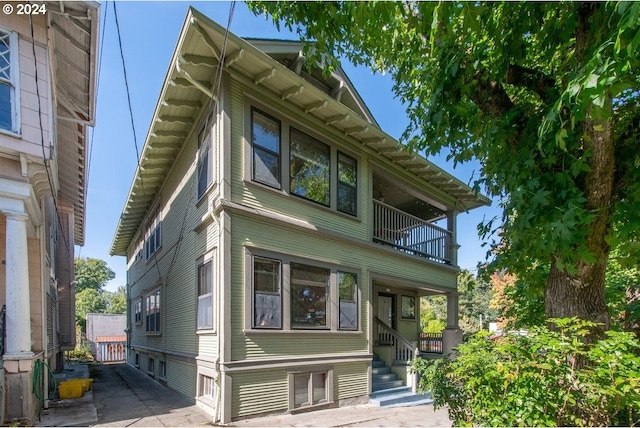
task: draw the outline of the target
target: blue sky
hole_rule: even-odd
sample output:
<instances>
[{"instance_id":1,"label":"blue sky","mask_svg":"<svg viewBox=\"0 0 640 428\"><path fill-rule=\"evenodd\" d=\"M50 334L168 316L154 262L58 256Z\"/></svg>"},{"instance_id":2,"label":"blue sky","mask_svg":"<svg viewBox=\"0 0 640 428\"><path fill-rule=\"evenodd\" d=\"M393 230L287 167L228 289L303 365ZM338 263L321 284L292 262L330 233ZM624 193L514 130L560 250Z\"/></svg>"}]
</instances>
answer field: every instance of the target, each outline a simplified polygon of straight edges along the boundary
<instances>
[{"instance_id":1,"label":"blue sky","mask_svg":"<svg viewBox=\"0 0 640 428\"><path fill-rule=\"evenodd\" d=\"M116 278L108 284L107 289L111 291L126 283L126 259L120 256L109 257L109 248L135 172L137 160L114 16L114 3L102 3L100 27L100 72L98 86L96 125L91 136L90 163L86 218L86 237L84 246L76 249L76 256L102 258L116 274ZM141 151L178 36L189 6L191 5L224 27L228 22L230 2L175 2L155 1L133 2L118 1L116 5L127 74L138 147ZM368 69L343 63L343 67L383 130L398 139L408 123L403 105L394 98L390 76L374 75ZM500 214L495 202L492 207L484 207L458 216L459 266L473 270L479 261L483 261L486 253L477 234L477 224L485 217L489 219ZM294 34L277 32L271 21L249 12L245 4L238 2L235 8L230 31L241 37L296 39ZM442 156L429 159L464 182L468 182L479 166L473 163L454 166Z\"/></svg>"}]
</instances>

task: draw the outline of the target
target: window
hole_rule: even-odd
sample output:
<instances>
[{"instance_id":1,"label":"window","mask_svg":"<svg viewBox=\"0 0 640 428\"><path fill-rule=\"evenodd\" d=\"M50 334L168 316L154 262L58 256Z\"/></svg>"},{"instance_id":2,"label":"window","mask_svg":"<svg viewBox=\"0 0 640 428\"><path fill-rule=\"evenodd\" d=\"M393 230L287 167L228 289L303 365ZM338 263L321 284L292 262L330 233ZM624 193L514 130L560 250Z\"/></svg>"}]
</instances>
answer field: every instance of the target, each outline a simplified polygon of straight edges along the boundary
<instances>
[{"instance_id":1,"label":"window","mask_svg":"<svg viewBox=\"0 0 640 428\"><path fill-rule=\"evenodd\" d=\"M148 361L148 366L147 371L151 376L155 376L155 361L153 358L149 358Z\"/></svg>"},{"instance_id":2,"label":"window","mask_svg":"<svg viewBox=\"0 0 640 428\"><path fill-rule=\"evenodd\" d=\"M203 196L206 190L212 182L213 169L212 148L211 138L212 132L209 120L207 120L198 138L198 151L197 174L197 195L199 200Z\"/></svg>"},{"instance_id":3,"label":"window","mask_svg":"<svg viewBox=\"0 0 640 428\"><path fill-rule=\"evenodd\" d=\"M294 194L327 206L330 204L330 147L327 145L291 127L290 132L290 192Z\"/></svg>"},{"instance_id":4,"label":"window","mask_svg":"<svg viewBox=\"0 0 640 428\"><path fill-rule=\"evenodd\" d=\"M253 173L252 171L253 180L276 188L280 188L280 128L280 122L253 108L252 113L252 129L251 134Z\"/></svg>"},{"instance_id":5,"label":"window","mask_svg":"<svg viewBox=\"0 0 640 428\"><path fill-rule=\"evenodd\" d=\"M20 107L18 99L19 93L17 89L18 77L18 72L17 37L15 33L0 29L0 129L6 130L15 133L19 133L19 111Z\"/></svg>"},{"instance_id":6,"label":"window","mask_svg":"<svg viewBox=\"0 0 640 428\"><path fill-rule=\"evenodd\" d=\"M198 266L198 296L197 319L197 329L213 329L213 263L210 258L208 261Z\"/></svg>"},{"instance_id":7,"label":"window","mask_svg":"<svg viewBox=\"0 0 640 428\"><path fill-rule=\"evenodd\" d=\"M151 217L148 223L145 242L146 260L148 261L151 257L156 252L160 249L161 245L161 222L159 218L159 212L156 210L155 214Z\"/></svg>"},{"instance_id":8,"label":"window","mask_svg":"<svg viewBox=\"0 0 640 428\"><path fill-rule=\"evenodd\" d=\"M337 204L337 210L353 215L357 215L357 165L356 160L338 151L338 166L337 171L338 175Z\"/></svg>"},{"instance_id":9,"label":"window","mask_svg":"<svg viewBox=\"0 0 640 428\"><path fill-rule=\"evenodd\" d=\"M332 370L326 371L316 371L300 373L289 373L290 397L290 407L294 409L322 404L331 402L332 398L331 396Z\"/></svg>"},{"instance_id":10,"label":"window","mask_svg":"<svg viewBox=\"0 0 640 428\"><path fill-rule=\"evenodd\" d=\"M401 318L406 319L416 319L416 300L415 296L404 296L404 294L401 298Z\"/></svg>"},{"instance_id":11,"label":"window","mask_svg":"<svg viewBox=\"0 0 640 428\"><path fill-rule=\"evenodd\" d=\"M280 261L263 258L255 256L253 266L253 289L254 293L253 300L254 322L253 327L260 328L282 328L282 300L280 274L281 270L281 266Z\"/></svg>"},{"instance_id":12,"label":"window","mask_svg":"<svg viewBox=\"0 0 640 428\"><path fill-rule=\"evenodd\" d=\"M357 287L357 275L352 273L342 272L338 272L339 313L339 328L346 330L357 330L358 326Z\"/></svg>"},{"instance_id":13,"label":"window","mask_svg":"<svg viewBox=\"0 0 640 428\"><path fill-rule=\"evenodd\" d=\"M291 315L292 319L291 328L319 328L328 327L327 322L327 316L329 293L329 282L330 270L313 266L291 263Z\"/></svg>"},{"instance_id":14,"label":"window","mask_svg":"<svg viewBox=\"0 0 640 428\"><path fill-rule=\"evenodd\" d=\"M159 361L159 372L158 376L163 379L166 378L166 365L165 361L161 361L163 360Z\"/></svg>"},{"instance_id":15,"label":"window","mask_svg":"<svg viewBox=\"0 0 640 428\"><path fill-rule=\"evenodd\" d=\"M134 320L136 324L141 324L142 322L142 298L138 298L140 299L136 299L134 306Z\"/></svg>"},{"instance_id":16,"label":"window","mask_svg":"<svg viewBox=\"0 0 640 428\"><path fill-rule=\"evenodd\" d=\"M146 333L159 334L160 332L160 290L158 289L151 294L146 297Z\"/></svg>"},{"instance_id":17,"label":"window","mask_svg":"<svg viewBox=\"0 0 640 428\"><path fill-rule=\"evenodd\" d=\"M302 330L309 329L335 331L359 330L359 293L356 273L342 271L340 267L322 263L317 263L299 260L294 256L253 254L247 253L247 281L251 281L252 293L247 295L247 310L246 328L257 330L269 329L274 330Z\"/></svg>"},{"instance_id":18,"label":"window","mask_svg":"<svg viewBox=\"0 0 640 428\"><path fill-rule=\"evenodd\" d=\"M134 362L135 367L139 368L139 359L140 361L139 355L137 352L135 355L135 364Z\"/></svg>"},{"instance_id":19,"label":"window","mask_svg":"<svg viewBox=\"0 0 640 428\"><path fill-rule=\"evenodd\" d=\"M215 397L215 382L214 378L206 375L200 374L200 385L199 396L214 399Z\"/></svg>"}]
</instances>

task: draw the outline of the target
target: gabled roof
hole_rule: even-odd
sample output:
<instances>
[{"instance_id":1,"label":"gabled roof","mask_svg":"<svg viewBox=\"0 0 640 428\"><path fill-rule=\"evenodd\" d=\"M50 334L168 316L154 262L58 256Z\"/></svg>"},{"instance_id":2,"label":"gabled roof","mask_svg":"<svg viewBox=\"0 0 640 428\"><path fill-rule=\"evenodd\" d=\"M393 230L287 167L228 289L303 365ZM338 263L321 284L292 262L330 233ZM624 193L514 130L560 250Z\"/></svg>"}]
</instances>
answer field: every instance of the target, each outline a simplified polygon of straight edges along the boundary
<instances>
[{"instance_id":1,"label":"gabled roof","mask_svg":"<svg viewBox=\"0 0 640 428\"><path fill-rule=\"evenodd\" d=\"M135 176L110 249L110 255L125 255L148 210L155 199L168 172L192 125L194 114L212 95L211 83L220 60L226 70L247 83L261 86L286 103L338 130L353 141L401 166L412 174L434 195L446 202L448 207L462 211L490 204L488 198L477 194L468 186L417 154L407 152L401 144L379 128L363 102L355 111L324 90L247 41L232 34L228 34L225 54L220 53L225 41L225 29L196 10L190 7L177 43L152 120ZM259 43L254 38L252 43L271 46L272 55L276 55L274 41ZM354 101L362 102L355 89L351 95ZM343 77L337 72L336 78Z\"/></svg>"}]
</instances>

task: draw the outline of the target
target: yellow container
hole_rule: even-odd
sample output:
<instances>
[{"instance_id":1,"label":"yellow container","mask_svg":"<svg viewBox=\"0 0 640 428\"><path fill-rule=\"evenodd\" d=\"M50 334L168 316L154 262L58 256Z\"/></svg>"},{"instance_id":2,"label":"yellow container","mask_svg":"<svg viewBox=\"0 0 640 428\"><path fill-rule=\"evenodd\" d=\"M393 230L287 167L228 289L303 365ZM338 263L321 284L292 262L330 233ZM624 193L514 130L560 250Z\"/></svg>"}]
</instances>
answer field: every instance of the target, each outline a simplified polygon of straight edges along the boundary
<instances>
[{"instance_id":1,"label":"yellow container","mask_svg":"<svg viewBox=\"0 0 640 428\"><path fill-rule=\"evenodd\" d=\"M60 383L58 387L58 392L61 399L75 398L79 398L83 396L84 392L84 387L83 383L79 382L70 381L66 381Z\"/></svg>"},{"instance_id":2,"label":"yellow container","mask_svg":"<svg viewBox=\"0 0 640 428\"><path fill-rule=\"evenodd\" d=\"M82 385L83 391L84 392L91 390L93 379L89 378L78 378L74 379L70 379L64 382L72 382L77 383Z\"/></svg>"}]
</instances>

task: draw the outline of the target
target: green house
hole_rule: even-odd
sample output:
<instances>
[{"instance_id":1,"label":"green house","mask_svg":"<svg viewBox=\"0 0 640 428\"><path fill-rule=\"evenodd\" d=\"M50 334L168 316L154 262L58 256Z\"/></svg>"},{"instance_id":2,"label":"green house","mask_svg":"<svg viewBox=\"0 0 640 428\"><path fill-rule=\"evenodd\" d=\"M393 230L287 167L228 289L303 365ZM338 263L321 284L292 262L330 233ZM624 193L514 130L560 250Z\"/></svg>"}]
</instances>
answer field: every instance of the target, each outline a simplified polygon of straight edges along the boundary
<instances>
[{"instance_id":1,"label":"green house","mask_svg":"<svg viewBox=\"0 0 640 428\"><path fill-rule=\"evenodd\" d=\"M199 404L223 423L256 414L305 410L368 401L372 391L415 384L405 365L419 353L446 353L462 339L457 323L457 268L456 214L487 204L489 200L418 155L408 152L379 126L343 71L339 69L327 77L319 68L307 65L298 42L238 38L192 8L188 13L167 72L137 170L111 246L111 253L128 257L128 362ZM448 299L447 328L441 337L423 338L419 331L419 297L440 294ZM388 365L390 373L380 374L379 365Z\"/></svg>"}]
</instances>

